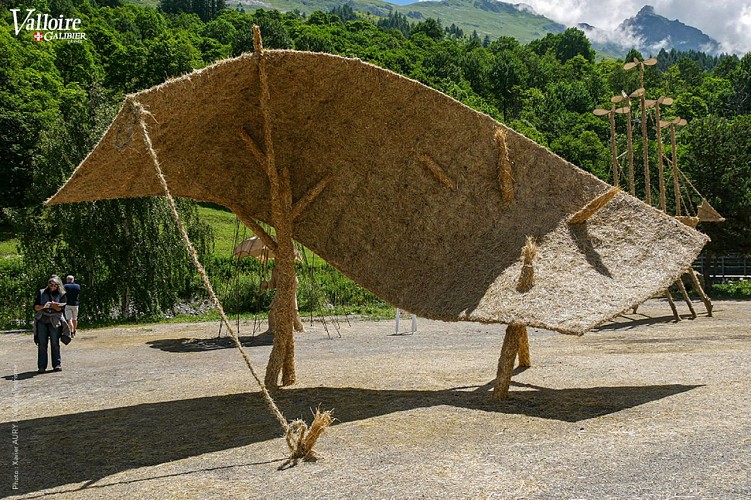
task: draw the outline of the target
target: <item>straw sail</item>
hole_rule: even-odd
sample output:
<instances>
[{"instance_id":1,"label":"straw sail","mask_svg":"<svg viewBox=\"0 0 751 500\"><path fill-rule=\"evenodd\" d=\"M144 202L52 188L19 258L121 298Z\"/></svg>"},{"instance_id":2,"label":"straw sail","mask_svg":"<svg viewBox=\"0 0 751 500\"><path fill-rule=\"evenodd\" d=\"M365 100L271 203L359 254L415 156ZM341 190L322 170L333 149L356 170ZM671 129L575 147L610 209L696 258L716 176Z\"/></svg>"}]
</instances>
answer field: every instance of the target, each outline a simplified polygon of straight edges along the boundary
<instances>
[{"instance_id":1,"label":"straw sail","mask_svg":"<svg viewBox=\"0 0 751 500\"><path fill-rule=\"evenodd\" d=\"M568 224L571 217L610 186L503 125L422 84L357 60L324 54L268 50L264 55L274 155L276 166L289 174L294 215L293 236L351 278L389 303L427 318L525 324L579 335L672 284L691 263L706 242L705 236L620 191L583 224ZM267 154L258 59L244 54L134 95L152 116L150 134L173 195L224 205L244 220L272 222L270 184L263 162ZM136 111L127 103L94 149L49 204L163 194L141 135L133 133ZM533 286L526 294L516 291L522 265L518 256L529 235L537 242ZM500 191L512 187L513 203Z\"/></svg>"}]
</instances>

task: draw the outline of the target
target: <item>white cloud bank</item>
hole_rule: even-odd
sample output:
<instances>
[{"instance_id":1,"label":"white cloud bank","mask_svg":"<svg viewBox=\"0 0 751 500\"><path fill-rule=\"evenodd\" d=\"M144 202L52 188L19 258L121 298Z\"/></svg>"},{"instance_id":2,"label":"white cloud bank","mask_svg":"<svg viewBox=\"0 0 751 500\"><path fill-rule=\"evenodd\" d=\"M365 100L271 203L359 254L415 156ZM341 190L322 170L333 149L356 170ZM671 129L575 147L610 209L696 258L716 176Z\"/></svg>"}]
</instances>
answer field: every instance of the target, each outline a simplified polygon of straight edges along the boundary
<instances>
[{"instance_id":1,"label":"white cloud bank","mask_svg":"<svg viewBox=\"0 0 751 500\"><path fill-rule=\"evenodd\" d=\"M696 27L721 44L722 51L743 54L751 51L751 0L570 0L522 0L525 4L530 5L536 12L568 26L572 26L578 23L587 23L603 30L613 31L624 20L633 16L645 5L653 5L656 13L669 19L677 19L686 24Z\"/></svg>"}]
</instances>

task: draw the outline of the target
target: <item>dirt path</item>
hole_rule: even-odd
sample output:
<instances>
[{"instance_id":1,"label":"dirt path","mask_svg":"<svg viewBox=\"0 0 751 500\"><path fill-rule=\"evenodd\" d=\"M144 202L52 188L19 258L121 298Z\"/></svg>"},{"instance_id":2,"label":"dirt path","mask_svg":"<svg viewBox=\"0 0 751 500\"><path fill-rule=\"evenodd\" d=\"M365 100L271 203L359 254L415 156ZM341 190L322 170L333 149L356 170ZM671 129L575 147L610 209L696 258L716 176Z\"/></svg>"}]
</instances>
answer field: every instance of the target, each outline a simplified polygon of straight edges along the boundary
<instances>
[{"instance_id":1,"label":"dirt path","mask_svg":"<svg viewBox=\"0 0 751 500\"><path fill-rule=\"evenodd\" d=\"M714 317L672 323L666 303L652 300L635 315L620 319L580 338L533 330L530 336L533 367L514 376L511 400L496 405L489 397L505 326L470 323L443 323L419 319L416 335L393 336L394 321L341 323L341 337L329 338L319 322L297 336L298 384L277 396L285 417L310 419L311 407L334 408L339 421L324 435L317 448L324 459L278 472L287 451L277 424L265 407L240 356L225 339L215 340L218 324L173 324L83 331L63 352L63 373L36 374L34 345L29 334L0 333L1 400L0 412L0 496L22 494L32 498L51 491L70 498L132 497L269 498L412 498L416 497L505 498L749 498L751 494L751 302L717 302ZM262 373L271 347L266 344L247 347L255 366ZM18 465L13 465L15 437L18 443Z\"/></svg>"}]
</instances>

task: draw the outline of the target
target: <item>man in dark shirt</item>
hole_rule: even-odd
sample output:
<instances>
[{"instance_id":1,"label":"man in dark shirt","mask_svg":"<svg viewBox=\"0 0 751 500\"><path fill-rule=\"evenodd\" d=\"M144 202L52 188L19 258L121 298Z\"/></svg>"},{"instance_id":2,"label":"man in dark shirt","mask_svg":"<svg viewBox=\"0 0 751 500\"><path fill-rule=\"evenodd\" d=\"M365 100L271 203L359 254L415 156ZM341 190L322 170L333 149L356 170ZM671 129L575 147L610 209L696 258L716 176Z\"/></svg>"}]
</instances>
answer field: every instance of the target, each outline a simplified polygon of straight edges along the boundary
<instances>
[{"instance_id":1,"label":"man in dark shirt","mask_svg":"<svg viewBox=\"0 0 751 500\"><path fill-rule=\"evenodd\" d=\"M67 296L66 319L73 335L77 332L79 303L79 297L81 290L80 285L74 282L74 276L69 274L66 278L66 283L64 286Z\"/></svg>"}]
</instances>

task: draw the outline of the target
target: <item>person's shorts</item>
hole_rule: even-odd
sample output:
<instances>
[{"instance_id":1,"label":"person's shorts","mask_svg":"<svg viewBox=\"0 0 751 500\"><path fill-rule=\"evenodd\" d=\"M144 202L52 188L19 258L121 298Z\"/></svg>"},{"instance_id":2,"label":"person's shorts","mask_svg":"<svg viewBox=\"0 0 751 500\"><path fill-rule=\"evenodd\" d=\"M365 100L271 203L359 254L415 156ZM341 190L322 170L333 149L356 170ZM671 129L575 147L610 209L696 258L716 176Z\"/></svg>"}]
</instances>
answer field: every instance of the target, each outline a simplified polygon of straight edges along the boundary
<instances>
[{"instance_id":1,"label":"person's shorts","mask_svg":"<svg viewBox=\"0 0 751 500\"><path fill-rule=\"evenodd\" d=\"M79 306L75 306L67 305L66 308L65 315L66 319L71 320L76 320L77 322Z\"/></svg>"}]
</instances>

